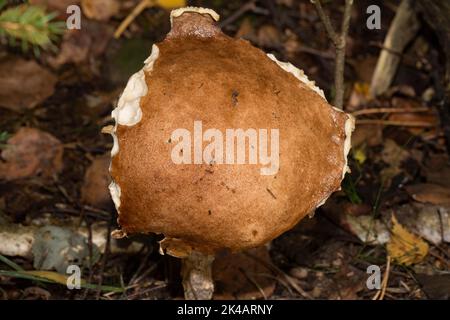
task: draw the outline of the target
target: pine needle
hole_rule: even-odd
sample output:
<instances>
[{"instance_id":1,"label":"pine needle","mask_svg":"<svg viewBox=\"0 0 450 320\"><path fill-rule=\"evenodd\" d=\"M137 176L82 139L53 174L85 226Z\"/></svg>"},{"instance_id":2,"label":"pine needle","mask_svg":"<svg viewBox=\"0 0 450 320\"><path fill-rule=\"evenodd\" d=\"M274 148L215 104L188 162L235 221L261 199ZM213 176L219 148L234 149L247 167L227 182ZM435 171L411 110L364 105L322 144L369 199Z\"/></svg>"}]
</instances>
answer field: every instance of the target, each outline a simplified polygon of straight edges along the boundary
<instances>
[{"instance_id":1,"label":"pine needle","mask_svg":"<svg viewBox=\"0 0 450 320\"><path fill-rule=\"evenodd\" d=\"M40 49L47 49L53 46L53 41L57 36L63 32L64 23L51 21L58 15L54 13L47 14L42 7L32 5L25 4L9 8L0 13L0 37L6 39L11 46L17 46L19 39L21 48L25 52L32 48L35 53L39 54ZM0 9L5 5L0 1Z\"/></svg>"}]
</instances>

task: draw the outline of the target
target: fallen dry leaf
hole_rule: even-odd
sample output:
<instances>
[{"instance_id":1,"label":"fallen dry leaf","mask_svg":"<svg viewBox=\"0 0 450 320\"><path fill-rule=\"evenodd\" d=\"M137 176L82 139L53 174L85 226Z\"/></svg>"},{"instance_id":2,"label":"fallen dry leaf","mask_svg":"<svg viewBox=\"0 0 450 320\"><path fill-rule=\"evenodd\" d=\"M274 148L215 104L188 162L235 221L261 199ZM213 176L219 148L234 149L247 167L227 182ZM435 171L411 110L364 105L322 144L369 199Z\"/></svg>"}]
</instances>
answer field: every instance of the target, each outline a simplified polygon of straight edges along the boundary
<instances>
[{"instance_id":1,"label":"fallen dry leaf","mask_svg":"<svg viewBox=\"0 0 450 320\"><path fill-rule=\"evenodd\" d=\"M73 29L75 30L67 30L63 37L63 41L57 56L50 56L47 60L53 68L57 68L64 64L69 63L80 63L86 60L89 52L89 48L92 44L92 40L89 36L89 34L83 31Z\"/></svg>"},{"instance_id":2,"label":"fallen dry leaf","mask_svg":"<svg viewBox=\"0 0 450 320\"><path fill-rule=\"evenodd\" d=\"M288 7L292 7L293 5L293 0L276 0L276 3L279 5L284 5Z\"/></svg>"},{"instance_id":3,"label":"fallen dry leaf","mask_svg":"<svg viewBox=\"0 0 450 320\"><path fill-rule=\"evenodd\" d=\"M42 288L35 286L31 286L33 287L28 287L23 291L23 295L25 300L49 300L51 296L50 292Z\"/></svg>"},{"instance_id":4,"label":"fallen dry leaf","mask_svg":"<svg viewBox=\"0 0 450 320\"><path fill-rule=\"evenodd\" d=\"M450 190L449 188L429 183L423 183L419 184L411 185L404 188L413 199L419 202L428 203L439 205L446 205L450 206Z\"/></svg>"},{"instance_id":5,"label":"fallen dry leaf","mask_svg":"<svg viewBox=\"0 0 450 320\"><path fill-rule=\"evenodd\" d=\"M416 123L430 126L431 130L438 126L438 119L436 115L430 112L407 112L403 113L394 113L388 116L388 121L396 121L404 123L406 125L411 125L405 128L414 135L418 135L422 133L426 129L422 126L411 126Z\"/></svg>"},{"instance_id":6,"label":"fallen dry leaf","mask_svg":"<svg viewBox=\"0 0 450 320\"><path fill-rule=\"evenodd\" d=\"M443 242L450 242L450 207L436 205L411 202L403 205L396 209L396 216L400 223L416 234L417 234L428 241L437 245L441 244Z\"/></svg>"},{"instance_id":7,"label":"fallen dry leaf","mask_svg":"<svg viewBox=\"0 0 450 320\"><path fill-rule=\"evenodd\" d=\"M46 178L51 177L61 171L63 167L62 159L63 155L63 147L60 141L50 134L33 128L21 128L18 132L9 139L7 144L1 154L1 156L5 162L0 163L0 178L10 180L24 178L38 175Z\"/></svg>"},{"instance_id":8,"label":"fallen dry leaf","mask_svg":"<svg viewBox=\"0 0 450 320\"><path fill-rule=\"evenodd\" d=\"M367 146L371 147L379 145L382 143L382 126L378 125L368 124L357 124L354 132L352 135L352 147L357 147L365 143Z\"/></svg>"},{"instance_id":9,"label":"fallen dry leaf","mask_svg":"<svg viewBox=\"0 0 450 320\"><path fill-rule=\"evenodd\" d=\"M161 8L169 9L186 6L186 0L157 0L156 2L158 6L163 7Z\"/></svg>"},{"instance_id":10,"label":"fallen dry leaf","mask_svg":"<svg viewBox=\"0 0 450 320\"><path fill-rule=\"evenodd\" d=\"M105 114L110 113L111 107L117 99L117 97L121 95L122 88L118 88L114 90L100 91L94 91L91 93L85 95L85 105L86 107L81 110L82 114L87 116L91 118L95 118L101 115Z\"/></svg>"},{"instance_id":11,"label":"fallen dry leaf","mask_svg":"<svg viewBox=\"0 0 450 320\"><path fill-rule=\"evenodd\" d=\"M404 129L406 129L415 135L421 134L426 128L423 127L423 125L434 127L438 127L438 120L437 116L433 113L431 109L426 112L417 112L418 109L423 109L425 106L420 102L414 99L410 98L404 98L396 97L392 99L392 107L396 108L405 109L405 112L401 113L393 113L389 115L388 120L391 121L397 121L402 122L410 125ZM423 124L421 126L410 126L415 123ZM413 94L414 92L409 93ZM415 97L414 95L411 97Z\"/></svg>"},{"instance_id":12,"label":"fallen dry leaf","mask_svg":"<svg viewBox=\"0 0 450 320\"><path fill-rule=\"evenodd\" d=\"M271 25L263 25L258 29L257 36L257 42L259 46L272 48L277 47L280 43L280 35L277 28Z\"/></svg>"},{"instance_id":13,"label":"fallen dry leaf","mask_svg":"<svg viewBox=\"0 0 450 320\"><path fill-rule=\"evenodd\" d=\"M415 109L424 107L422 103L421 102L416 100L416 95L414 89L409 86L405 85L403 86L397 87L398 93L399 93L408 97L399 97L397 96L392 98L391 103L392 107L397 108L409 109L413 110Z\"/></svg>"},{"instance_id":14,"label":"fallen dry leaf","mask_svg":"<svg viewBox=\"0 0 450 320\"><path fill-rule=\"evenodd\" d=\"M33 263L34 268L38 270L50 270L54 269L60 273L64 273L69 265L74 264L83 265L89 257L89 247L85 237L70 228L55 226L44 226L35 232L35 238L32 245ZM96 246L92 246L93 256L98 256L98 249Z\"/></svg>"},{"instance_id":15,"label":"fallen dry leaf","mask_svg":"<svg viewBox=\"0 0 450 320\"><path fill-rule=\"evenodd\" d=\"M415 276L419 282L422 287L422 289L425 293L429 299L438 300L450 300L450 274L437 274L433 275L421 274L416 274Z\"/></svg>"},{"instance_id":16,"label":"fallen dry leaf","mask_svg":"<svg viewBox=\"0 0 450 320\"><path fill-rule=\"evenodd\" d=\"M398 145L394 141L390 139L386 139L383 146L383 150L381 153L381 157L384 162L389 166L383 169L380 174L385 184L389 186L393 177L403 172L401 168L402 163L410 156L409 152L402 147Z\"/></svg>"},{"instance_id":17,"label":"fallen dry leaf","mask_svg":"<svg viewBox=\"0 0 450 320\"><path fill-rule=\"evenodd\" d=\"M26 60L18 58L8 58L0 62L0 92L0 106L7 108L11 110L20 112L35 107L53 94L57 78L50 72L32 60Z\"/></svg>"},{"instance_id":18,"label":"fallen dry leaf","mask_svg":"<svg viewBox=\"0 0 450 320\"><path fill-rule=\"evenodd\" d=\"M425 158L424 173L426 177L427 182L437 184L446 187L450 188L450 164L448 156L445 154L439 154L435 155L430 155Z\"/></svg>"},{"instance_id":19,"label":"fallen dry leaf","mask_svg":"<svg viewBox=\"0 0 450 320\"><path fill-rule=\"evenodd\" d=\"M407 203L395 209L395 213L399 223L411 231L430 242L438 245L444 242L450 242L450 207L439 206L435 205L418 203ZM386 223L379 219L374 219L366 213L365 215L354 215L350 214L343 209L334 209L340 212L334 215L339 216L340 223L350 232L356 236L363 242L370 245L375 245L384 244L388 242L391 236L390 232ZM385 216L390 216L390 213L386 212Z\"/></svg>"},{"instance_id":20,"label":"fallen dry leaf","mask_svg":"<svg viewBox=\"0 0 450 320\"><path fill-rule=\"evenodd\" d=\"M386 91L385 96L395 97L391 100L393 108L394 107L399 107L399 103L395 103L399 100L409 100L402 97L406 97L413 98L417 97L416 91L415 90L411 85L405 84L401 84L392 86ZM404 102L400 102L401 105Z\"/></svg>"},{"instance_id":21,"label":"fallen dry leaf","mask_svg":"<svg viewBox=\"0 0 450 320\"><path fill-rule=\"evenodd\" d=\"M355 71L357 78L364 83L368 83L367 84L371 82L373 73L375 69L377 61L378 61L378 56L370 55L366 56L364 56L356 59L353 63L353 68Z\"/></svg>"},{"instance_id":22,"label":"fallen dry leaf","mask_svg":"<svg viewBox=\"0 0 450 320\"><path fill-rule=\"evenodd\" d=\"M74 243L73 239L77 238L79 234L84 238L83 242L88 244L90 232L92 237L93 261L98 258L97 253L104 253L106 248L107 242L108 227L106 222L98 222L92 223L89 228L86 224L80 224L76 217L60 219L48 217L31 218L33 224L29 225L25 225L1 221L0 226L0 255L21 257L29 260L33 260L33 246L38 234L42 234L44 228L48 230L48 227L57 228L62 228L71 232L70 239L70 243ZM123 239L110 239L110 252L114 254L135 254L141 251L146 243L139 241L134 241L128 237ZM45 259L50 259L51 252L46 249ZM68 253L66 249L63 253L67 259ZM78 246L79 250L84 246ZM75 244L71 247L75 248Z\"/></svg>"},{"instance_id":23,"label":"fallen dry leaf","mask_svg":"<svg viewBox=\"0 0 450 320\"><path fill-rule=\"evenodd\" d=\"M83 30L66 30L63 39L60 50L56 56L47 56L47 61L52 67L56 69L65 64L68 63L80 64L88 60L91 56L95 57L100 55L104 52L113 33L113 29L108 25L94 21L83 21Z\"/></svg>"},{"instance_id":24,"label":"fallen dry leaf","mask_svg":"<svg viewBox=\"0 0 450 320\"><path fill-rule=\"evenodd\" d=\"M243 38L249 40L254 40L255 38L255 31L253 26L249 18L245 18L240 25L238 30L235 35L235 38Z\"/></svg>"},{"instance_id":25,"label":"fallen dry leaf","mask_svg":"<svg viewBox=\"0 0 450 320\"><path fill-rule=\"evenodd\" d=\"M426 256L428 252L429 248L428 244L419 237L411 233L399 223L393 214L392 219L391 237L386 247L389 254L398 264L406 265L406 266L418 263L422 261Z\"/></svg>"},{"instance_id":26,"label":"fallen dry leaf","mask_svg":"<svg viewBox=\"0 0 450 320\"><path fill-rule=\"evenodd\" d=\"M285 40L283 44L287 57L291 60L295 59L295 55L299 52L301 47L300 42L299 36L290 30L288 28L285 32L284 37L285 35Z\"/></svg>"},{"instance_id":27,"label":"fallen dry leaf","mask_svg":"<svg viewBox=\"0 0 450 320\"><path fill-rule=\"evenodd\" d=\"M97 157L88 168L85 173L83 185L81 191L81 198L83 202L98 208L108 208L111 204L111 199L108 187L110 180L109 167L111 159L110 154L98 157Z\"/></svg>"},{"instance_id":28,"label":"fallen dry leaf","mask_svg":"<svg viewBox=\"0 0 450 320\"><path fill-rule=\"evenodd\" d=\"M214 295L214 299L253 299L268 298L274 293L276 282L270 269L265 265L259 259L266 263L270 263L270 256L266 247L258 247L260 248L251 249L241 253L226 253L218 254L213 264L213 278L215 282L216 288ZM257 259L253 258L252 256L257 257Z\"/></svg>"},{"instance_id":29,"label":"fallen dry leaf","mask_svg":"<svg viewBox=\"0 0 450 320\"><path fill-rule=\"evenodd\" d=\"M383 222L368 215L357 216L347 215L343 215L341 219L342 225L349 231L360 239L364 243L372 245L384 244L388 242L390 238L389 230Z\"/></svg>"},{"instance_id":30,"label":"fallen dry leaf","mask_svg":"<svg viewBox=\"0 0 450 320\"><path fill-rule=\"evenodd\" d=\"M55 11L59 13L59 17L63 17L67 16L66 9L71 5L78 5L80 2L80 0L29 0L30 5L31 4L44 6L47 10L51 12Z\"/></svg>"},{"instance_id":31,"label":"fallen dry leaf","mask_svg":"<svg viewBox=\"0 0 450 320\"><path fill-rule=\"evenodd\" d=\"M118 13L120 9L120 3L116 0L81 0L81 5L83 12L88 18L101 21L108 21L110 18Z\"/></svg>"},{"instance_id":32,"label":"fallen dry leaf","mask_svg":"<svg viewBox=\"0 0 450 320\"><path fill-rule=\"evenodd\" d=\"M408 158L409 154L407 150L400 146L394 141L390 139L386 139L383 150L381 154L381 158L385 163L397 166L401 164L400 163Z\"/></svg>"},{"instance_id":33,"label":"fallen dry leaf","mask_svg":"<svg viewBox=\"0 0 450 320\"><path fill-rule=\"evenodd\" d=\"M348 107L347 111L352 111L356 110L360 106L365 104L371 99L370 90L370 86L368 83L362 82L357 82L353 85L353 89L347 106Z\"/></svg>"},{"instance_id":34,"label":"fallen dry leaf","mask_svg":"<svg viewBox=\"0 0 450 320\"><path fill-rule=\"evenodd\" d=\"M334 276L333 279L337 290L329 290L331 291L329 299L346 300L355 300L359 299L358 292L366 289L365 282L366 278L366 274L360 270L354 267L349 264L344 264Z\"/></svg>"}]
</instances>

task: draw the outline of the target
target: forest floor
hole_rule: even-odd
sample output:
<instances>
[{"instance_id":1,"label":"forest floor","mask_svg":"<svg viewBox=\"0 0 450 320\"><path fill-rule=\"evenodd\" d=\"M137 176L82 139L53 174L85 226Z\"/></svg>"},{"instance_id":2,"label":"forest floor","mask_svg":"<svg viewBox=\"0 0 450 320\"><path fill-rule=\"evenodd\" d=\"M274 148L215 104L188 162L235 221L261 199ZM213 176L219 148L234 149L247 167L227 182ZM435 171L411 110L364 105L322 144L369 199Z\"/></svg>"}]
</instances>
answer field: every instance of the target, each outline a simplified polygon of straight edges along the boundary
<instances>
[{"instance_id":1,"label":"forest floor","mask_svg":"<svg viewBox=\"0 0 450 320\"><path fill-rule=\"evenodd\" d=\"M108 8L91 12L91 20L83 16L81 31L67 32L57 43L57 52L43 52L38 56L7 45L0 46L0 74L18 91L0 92L0 239L25 238L23 247L14 249L0 244L0 299L173 299L182 297L179 260L158 254L158 236L134 236L122 243L107 236L116 228L116 213L107 189L109 156L112 145L112 137L100 133L103 126L111 124L110 114L130 75L140 69L153 43L162 40L169 29L169 11L158 7L148 8L135 19L118 40L113 37L114 31L138 2L129 0L108 16ZM293 229L274 240L269 246L234 255L225 253L218 255L214 267L216 298L297 299L448 299L450 294L449 252L450 230L450 164L435 99L441 89L435 83L443 64L441 49L432 31L424 25L404 52L394 82L385 94L375 99L369 96L369 85L387 31L398 6L398 1L381 1L381 30L368 30L366 9L373 1L355 1L348 39L345 76L345 111L354 114L357 120L349 163L352 171L344 180L342 190L334 194L310 219L306 218ZM334 50L310 1L283 0L255 2L256 6L245 6L242 1L189 1L190 5L211 7L221 14L223 31L231 37L243 37L258 47L298 66L325 91L331 102L333 96ZM86 284L82 290L67 290L65 276L68 262L79 263ZM335 25L339 25L343 7L340 1L324 4ZM372 270L379 271L380 289L373 288ZM30 229L38 235L32 248L26 239ZM64 16L56 1L46 1ZM18 146L19 152L8 152L10 144ZM75 230L83 230L84 238Z\"/></svg>"}]
</instances>

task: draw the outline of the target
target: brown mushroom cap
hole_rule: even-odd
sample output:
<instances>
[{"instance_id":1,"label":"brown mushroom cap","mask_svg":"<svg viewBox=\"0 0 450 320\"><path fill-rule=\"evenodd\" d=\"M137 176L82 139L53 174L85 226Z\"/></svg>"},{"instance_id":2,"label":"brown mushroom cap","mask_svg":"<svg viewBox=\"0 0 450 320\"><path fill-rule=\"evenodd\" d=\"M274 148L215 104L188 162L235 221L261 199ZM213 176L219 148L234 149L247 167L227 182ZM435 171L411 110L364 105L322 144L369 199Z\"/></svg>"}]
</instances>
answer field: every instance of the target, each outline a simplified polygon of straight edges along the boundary
<instances>
[{"instance_id":1,"label":"brown mushroom cap","mask_svg":"<svg viewBox=\"0 0 450 320\"><path fill-rule=\"evenodd\" d=\"M291 65L278 62L244 40L237 40L224 35L214 24L214 13L196 8L185 8L172 13L172 29L165 40L155 46L146 66L137 77L143 81L130 81L115 112L117 143L110 171L115 182L111 188L119 213L119 223L124 234L153 232L165 235L162 245L172 255L183 256L193 249L207 253L223 248L238 250L264 244L289 229L328 198L332 192L338 190L348 165L346 159L353 122L351 116L335 109L320 95L321 91L308 81L301 71ZM226 129L279 129L279 168L274 174L262 175L259 164L239 164L175 164L171 158L172 151L178 141L171 141L173 130L184 128L194 133L194 121L202 121L203 131L213 127L225 135ZM209 143L204 141L203 148Z\"/></svg>"}]
</instances>

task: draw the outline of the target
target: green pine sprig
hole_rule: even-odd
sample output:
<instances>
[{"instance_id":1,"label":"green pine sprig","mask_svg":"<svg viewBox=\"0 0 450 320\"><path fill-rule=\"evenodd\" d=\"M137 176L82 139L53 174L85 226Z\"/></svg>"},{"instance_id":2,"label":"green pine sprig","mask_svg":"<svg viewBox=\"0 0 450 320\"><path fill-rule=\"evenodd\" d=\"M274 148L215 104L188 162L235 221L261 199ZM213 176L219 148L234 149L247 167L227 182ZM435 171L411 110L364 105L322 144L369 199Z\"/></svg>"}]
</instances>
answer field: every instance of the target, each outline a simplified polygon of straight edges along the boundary
<instances>
[{"instance_id":1,"label":"green pine sprig","mask_svg":"<svg viewBox=\"0 0 450 320\"><path fill-rule=\"evenodd\" d=\"M36 54L39 54L40 49L47 49L55 46L52 44L63 31L64 23L52 21L57 14L53 13L47 14L43 7L25 4L9 8L0 13L0 37L8 39L10 45L17 46L19 41L23 51L27 51L31 46ZM4 5L4 1L0 0L0 10Z\"/></svg>"}]
</instances>

